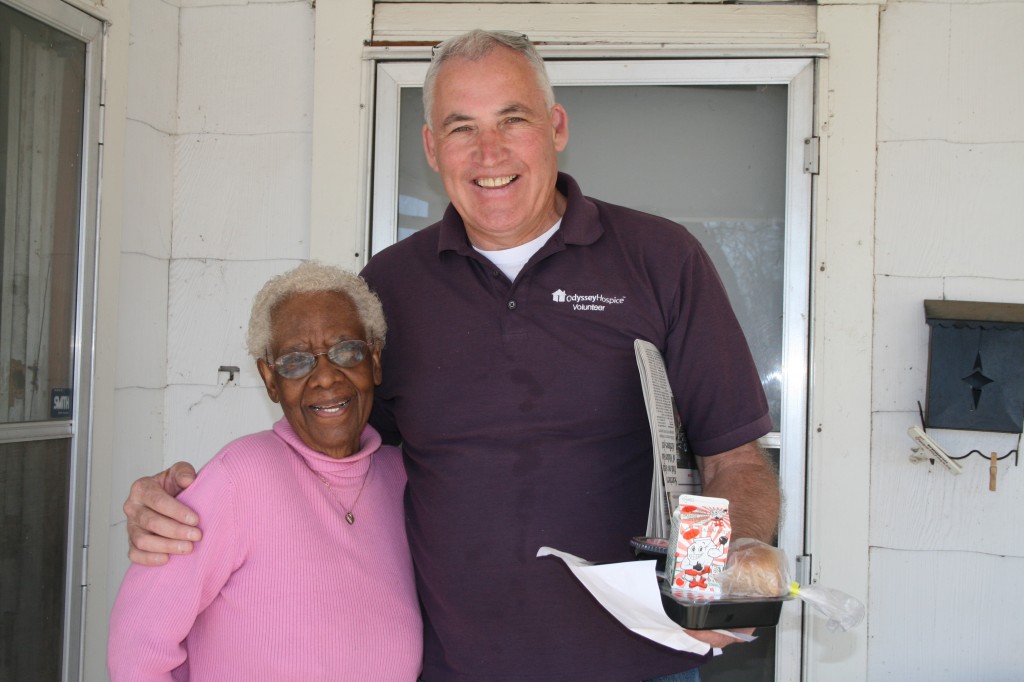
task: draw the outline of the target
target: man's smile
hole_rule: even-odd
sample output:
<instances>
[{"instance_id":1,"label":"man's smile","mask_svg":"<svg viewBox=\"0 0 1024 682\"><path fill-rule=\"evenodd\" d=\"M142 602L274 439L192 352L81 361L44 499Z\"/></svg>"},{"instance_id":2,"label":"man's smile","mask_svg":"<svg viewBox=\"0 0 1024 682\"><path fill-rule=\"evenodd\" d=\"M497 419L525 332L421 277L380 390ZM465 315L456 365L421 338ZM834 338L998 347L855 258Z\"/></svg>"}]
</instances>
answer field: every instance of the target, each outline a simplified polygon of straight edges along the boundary
<instances>
[{"instance_id":1,"label":"man's smile","mask_svg":"<svg viewBox=\"0 0 1024 682\"><path fill-rule=\"evenodd\" d=\"M518 175L511 175L492 178L479 178L475 180L475 184L481 187L488 188L500 188L508 185L518 178Z\"/></svg>"}]
</instances>

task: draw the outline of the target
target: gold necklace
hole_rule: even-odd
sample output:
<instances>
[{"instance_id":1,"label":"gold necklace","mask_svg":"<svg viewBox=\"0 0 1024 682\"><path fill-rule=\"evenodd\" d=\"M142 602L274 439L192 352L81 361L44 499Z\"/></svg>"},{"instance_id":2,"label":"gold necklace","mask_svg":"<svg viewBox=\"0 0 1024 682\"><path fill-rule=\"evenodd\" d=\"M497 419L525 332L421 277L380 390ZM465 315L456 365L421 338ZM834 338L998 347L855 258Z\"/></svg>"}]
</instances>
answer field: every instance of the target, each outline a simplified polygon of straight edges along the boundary
<instances>
[{"instance_id":1,"label":"gold necklace","mask_svg":"<svg viewBox=\"0 0 1024 682\"><path fill-rule=\"evenodd\" d=\"M337 495L334 489L326 478L321 473L309 468L313 472L325 486L330 494L345 512L345 520L349 525L353 525L355 521L355 517L353 513L354 509L358 502L371 472L373 460L370 454L371 459L368 464L367 471L363 478L359 491L353 504L351 509L346 508ZM303 459L304 464L306 459Z\"/></svg>"},{"instance_id":2,"label":"gold necklace","mask_svg":"<svg viewBox=\"0 0 1024 682\"><path fill-rule=\"evenodd\" d=\"M292 450L306 468L322 482L327 489L328 493L345 513L345 519L351 526L355 521L355 514L351 513L355 510L355 505L359 504L359 500L362 496L362 488L365 488L370 477L371 470L374 465L373 455L369 455L370 461L367 465L367 473L362 474L362 481L359 485L359 491L356 495L351 510L342 505L330 482L322 473L317 471L311 467L304 457L297 451L293 448Z\"/></svg>"}]
</instances>

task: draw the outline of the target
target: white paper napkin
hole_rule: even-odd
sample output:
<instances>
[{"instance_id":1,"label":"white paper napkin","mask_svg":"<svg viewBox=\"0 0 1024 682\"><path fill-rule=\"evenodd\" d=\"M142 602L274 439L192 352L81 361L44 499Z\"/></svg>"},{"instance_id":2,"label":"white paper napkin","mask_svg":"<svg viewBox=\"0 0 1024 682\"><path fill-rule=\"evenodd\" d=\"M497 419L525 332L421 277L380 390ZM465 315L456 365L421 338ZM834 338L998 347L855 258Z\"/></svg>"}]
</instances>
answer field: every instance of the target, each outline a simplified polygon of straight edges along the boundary
<instances>
[{"instance_id":1,"label":"white paper napkin","mask_svg":"<svg viewBox=\"0 0 1024 682\"><path fill-rule=\"evenodd\" d=\"M541 547L536 556L554 556L563 560L576 577L597 600L621 623L635 633L676 650L697 654L705 654L711 649L710 645L694 638L666 615L662 604L655 571L655 561L649 560L596 565L573 555L548 547Z\"/></svg>"}]
</instances>

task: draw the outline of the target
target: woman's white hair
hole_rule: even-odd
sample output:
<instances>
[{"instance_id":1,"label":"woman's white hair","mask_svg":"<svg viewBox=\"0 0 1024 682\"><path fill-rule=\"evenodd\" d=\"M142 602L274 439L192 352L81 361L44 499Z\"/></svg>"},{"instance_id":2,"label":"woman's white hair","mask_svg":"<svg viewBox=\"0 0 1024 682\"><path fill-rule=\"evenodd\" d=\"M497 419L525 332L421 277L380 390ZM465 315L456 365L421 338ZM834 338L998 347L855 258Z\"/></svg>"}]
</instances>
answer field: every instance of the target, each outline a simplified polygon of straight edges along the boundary
<instances>
[{"instance_id":1,"label":"woman's white hair","mask_svg":"<svg viewBox=\"0 0 1024 682\"><path fill-rule=\"evenodd\" d=\"M367 337L366 341L383 347L385 340L387 328L380 299L370 289L366 282L357 274L315 261L307 261L291 270L270 279L257 294L253 303L247 337L247 349L254 359L266 358L272 343L272 317L275 309L279 304L293 295L306 293L337 292L345 294L353 302Z\"/></svg>"},{"instance_id":2,"label":"woman's white hair","mask_svg":"<svg viewBox=\"0 0 1024 682\"><path fill-rule=\"evenodd\" d=\"M555 105L554 92L543 60L526 35L507 31L491 31L480 29L475 29L444 41L434 48L430 65L425 77L422 96L425 121L428 127L433 131L432 110L436 79L442 64L450 58L455 57L476 61L486 56L495 48L503 46L519 53L525 57L535 73L538 88L542 91L546 105L549 110Z\"/></svg>"}]
</instances>

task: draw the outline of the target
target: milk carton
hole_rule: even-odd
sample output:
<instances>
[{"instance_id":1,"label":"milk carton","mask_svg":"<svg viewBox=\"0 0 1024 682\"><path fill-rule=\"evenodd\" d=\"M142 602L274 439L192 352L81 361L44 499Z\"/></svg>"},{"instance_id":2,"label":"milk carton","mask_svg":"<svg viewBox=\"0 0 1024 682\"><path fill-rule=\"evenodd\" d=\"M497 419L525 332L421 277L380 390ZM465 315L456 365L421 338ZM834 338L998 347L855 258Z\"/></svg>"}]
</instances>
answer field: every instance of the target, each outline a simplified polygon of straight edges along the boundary
<instances>
[{"instance_id":1,"label":"milk carton","mask_svg":"<svg viewBox=\"0 0 1024 682\"><path fill-rule=\"evenodd\" d=\"M720 594L721 590L715 577L724 569L727 560L731 531L727 499L685 494L679 496L679 503L673 512L672 532L670 537L665 572L666 580L670 581L673 594L703 596Z\"/></svg>"}]
</instances>

